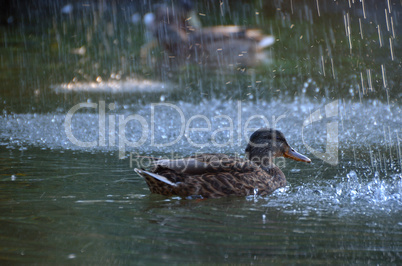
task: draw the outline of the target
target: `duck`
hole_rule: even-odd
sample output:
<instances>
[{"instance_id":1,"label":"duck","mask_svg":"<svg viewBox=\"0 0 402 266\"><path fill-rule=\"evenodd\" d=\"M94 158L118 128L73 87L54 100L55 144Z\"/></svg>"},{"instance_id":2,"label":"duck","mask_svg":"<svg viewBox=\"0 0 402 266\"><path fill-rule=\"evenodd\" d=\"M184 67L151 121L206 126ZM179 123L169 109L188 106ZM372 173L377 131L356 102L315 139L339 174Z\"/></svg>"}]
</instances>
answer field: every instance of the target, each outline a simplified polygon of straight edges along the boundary
<instances>
[{"instance_id":1,"label":"duck","mask_svg":"<svg viewBox=\"0 0 402 266\"><path fill-rule=\"evenodd\" d=\"M260 128L251 135L245 150L245 159L238 156L230 156L222 153L214 154L210 153L198 154L186 158L173 160L167 159L155 160L152 165L152 170L147 170L136 168L133 170L145 179L151 193L159 194L167 196L178 196L184 198L219 198L229 196L245 196L254 195L264 196L270 194L277 189L286 186L286 178L283 172L274 163L274 157L284 157L303 162L310 163L310 159L291 148L281 131L270 128Z\"/></svg>"},{"instance_id":2,"label":"duck","mask_svg":"<svg viewBox=\"0 0 402 266\"><path fill-rule=\"evenodd\" d=\"M236 25L207 27L203 28L192 8L191 2L186 2L185 4L169 6L163 4L158 6L154 13L149 13L144 16L144 23L149 32L151 32L156 41L150 42L145 45L141 48L141 57L144 59L152 48L156 46L162 47L167 54L168 59L179 64L187 62L191 62L202 65L217 66L240 66L244 67L253 66L268 60L264 49L274 44L275 40L274 36L263 34L261 30Z\"/></svg>"}]
</instances>

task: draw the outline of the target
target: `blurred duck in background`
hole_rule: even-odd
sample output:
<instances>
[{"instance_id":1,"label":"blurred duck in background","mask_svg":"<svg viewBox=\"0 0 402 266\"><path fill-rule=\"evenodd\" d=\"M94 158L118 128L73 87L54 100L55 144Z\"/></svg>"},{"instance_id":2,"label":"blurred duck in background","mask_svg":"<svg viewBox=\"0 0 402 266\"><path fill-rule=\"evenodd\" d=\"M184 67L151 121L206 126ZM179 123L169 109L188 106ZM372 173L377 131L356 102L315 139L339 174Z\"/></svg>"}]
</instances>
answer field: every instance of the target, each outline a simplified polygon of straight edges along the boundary
<instances>
[{"instance_id":1,"label":"blurred duck in background","mask_svg":"<svg viewBox=\"0 0 402 266\"><path fill-rule=\"evenodd\" d=\"M146 59L152 49L156 46L163 48L166 52L169 60L180 64L188 62L193 62L199 64L205 64L213 66L240 66L244 67L257 65L266 60L267 56L264 49L274 44L275 38L269 35L264 35L259 29L252 29L241 26L218 26L202 28L197 16L193 9L192 3L188 0L182 0L176 5L172 5L160 4L155 7L155 12L144 15L144 22L148 31L152 34L155 39L142 47L141 52L142 59Z\"/></svg>"}]
</instances>

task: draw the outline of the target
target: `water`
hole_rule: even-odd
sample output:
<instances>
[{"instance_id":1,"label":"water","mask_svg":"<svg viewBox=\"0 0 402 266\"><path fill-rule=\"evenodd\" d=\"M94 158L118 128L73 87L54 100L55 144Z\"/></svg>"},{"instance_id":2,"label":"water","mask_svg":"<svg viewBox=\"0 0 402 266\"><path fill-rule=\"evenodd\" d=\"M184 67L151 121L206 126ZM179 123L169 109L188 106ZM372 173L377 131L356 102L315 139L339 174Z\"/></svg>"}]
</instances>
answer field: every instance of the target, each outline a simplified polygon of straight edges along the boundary
<instances>
[{"instance_id":1,"label":"water","mask_svg":"<svg viewBox=\"0 0 402 266\"><path fill-rule=\"evenodd\" d=\"M3 258L10 262L65 263L69 261L83 263L157 263L163 261L172 261L178 263L223 262L250 263L286 262L291 263L343 263L348 262L397 263L400 255L400 233L401 175L375 176L366 169L354 171L331 169L317 162L309 169L295 163L285 170L290 185L267 197L230 198L201 201L172 198L149 194L145 182L133 174L126 161L115 160L117 155L91 154L84 152L43 150L39 148L32 148L25 152L10 151L0 156L7 159L8 168L2 170L1 238Z\"/></svg>"},{"instance_id":2,"label":"water","mask_svg":"<svg viewBox=\"0 0 402 266\"><path fill-rule=\"evenodd\" d=\"M15 25L2 27L1 68L0 165L0 259L7 264L134 264L274 263L279 264L400 264L402 248L401 106L400 101L400 44L390 25L399 33L400 3L390 1L390 13L385 3L375 7L366 1L365 9L358 3L333 6L320 2L320 17L314 5L291 7L284 2L281 11L254 3L242 8L223 9L224 17L220 17L219 8L196 6L204 14L219 14L203 24L244 24L246 18L279 39L269 52L273 62L253 69L211 69L194 66L170 68L156 60L157 49L145 65L137 61L140 47L133 45L134 39L142 44L145 39L142 24L131 25L132 15L148 12L146 6L125 4L114 10L113 5L93 6L95 10L103 9L103 15L73 4L73 10L79 11L66 16L53 12L64 7L55 3L45 15L52 19L37 20L39 10L23 10ZM143 156L167 157L191 155L196 152L218 152L242 155L251 130L266 125L273 126L283 131L290 145L313 160L311 164L278 159L289 185L266 197L234 197L198 201L150 194L145 182L132 169L147 163ZM71 135L65 127L70 113L71 117ZM383 45L390 37L392 43L393 57L389 46ZM202 131L191 130L210 126L210 130ZM31 27L21 21L21 17L31 22ZM350 38L344 32L349 24ZM330 160L335 153L337 164ZM135 114L135 120L124 120ZM337 139L331 135L336 128ZM102 21L95 25L93 19Z\"/></svg>"}]
</instances>

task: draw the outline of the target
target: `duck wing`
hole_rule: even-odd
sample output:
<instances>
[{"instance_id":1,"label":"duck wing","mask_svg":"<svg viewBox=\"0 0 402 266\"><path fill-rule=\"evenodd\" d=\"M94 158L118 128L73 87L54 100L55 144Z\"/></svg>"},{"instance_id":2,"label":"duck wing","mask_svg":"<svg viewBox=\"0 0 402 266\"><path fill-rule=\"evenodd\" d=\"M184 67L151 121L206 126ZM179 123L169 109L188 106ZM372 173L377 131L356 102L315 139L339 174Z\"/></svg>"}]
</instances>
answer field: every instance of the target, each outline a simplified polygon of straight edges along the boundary
<instances>
[{"instance_id":1,"label":"duck wing","mask_svg":"<svg viewBox=\"0 0 402 266\"><path fill-rule=\"evenodd\" d=\"M277 188L287 185L283 174L279 169L269 172L250 161L236 157L232 157L224 154L198 154L191 157L174 160L161 159L154 162L155 168L151 171L147 171L139 169L134 169L137 173L144 177L149 187L151 192L168 196L177 195L184 197L193 196L201 196L205 198L213 198L231 195L244 196L253 194L266 195L270 193Z\"/></svg>"},{"instance_id":2,"label":"duck wing","mask_svg":"<svg viewBox=\"0 0 402 266\"><path fill-rule=\"evenodd\" d=\"M172 170L179 173L190 175L201 175L207 173L215 173L233 171L241 173L252 172L260 168L250 161L235 157L233 157L223 154L199 154L187 158L171 160L169 159L164 159L158 160L154 162L155 172L162 168Z\"/></svg>"},{"instance_id":3,"label":"duck wing","mask_svg":"<svg viewBox=\"0 0 402 266\"><path fill-rule=\"evenodd\" d=\"M257 29L251 29L246 27L236 26L214 26L200 29L189 36L191 41L195 43L200 43L221 41L226 40L246 40L258 43L258 47L262 49L271 45L275 42L275 38L271 35L267 35L263 34L261 30Z\"/></svg>"}]
</instances>

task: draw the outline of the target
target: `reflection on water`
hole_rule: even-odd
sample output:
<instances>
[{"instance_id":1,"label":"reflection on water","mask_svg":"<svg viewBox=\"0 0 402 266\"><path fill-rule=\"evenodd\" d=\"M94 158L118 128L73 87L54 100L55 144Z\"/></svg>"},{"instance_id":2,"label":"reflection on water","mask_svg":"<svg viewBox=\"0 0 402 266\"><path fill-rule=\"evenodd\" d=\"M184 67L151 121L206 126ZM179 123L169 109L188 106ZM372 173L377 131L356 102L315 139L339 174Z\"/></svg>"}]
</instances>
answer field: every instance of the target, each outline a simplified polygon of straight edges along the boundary
<instances>
[{"instance_id":1,"label":"reflection on water","mask_svg":"<svg viewBox=\"0 0 402 266\"><path fill-rule=\"evenodd\" d=\"M52 87L57 93L80 92L87 92L98 93L105 92L114 94L115 93L141 93L162 92L167 92L171 89L172 85L165 83L148 80L132 80L118 81L114 80L103 82L100 77L96 82L85 83L79 82L74 82L57 85Z\"/></svg>"}]
</instances>

